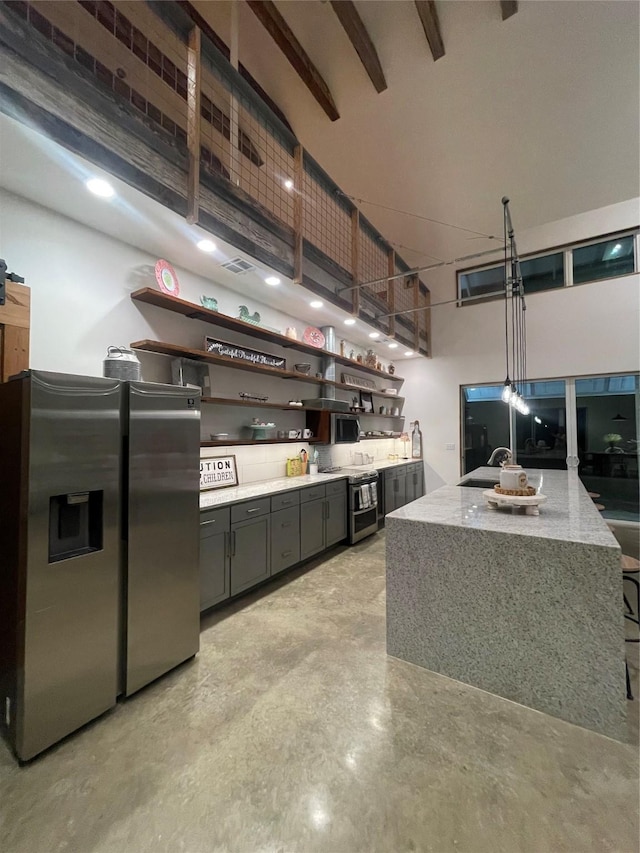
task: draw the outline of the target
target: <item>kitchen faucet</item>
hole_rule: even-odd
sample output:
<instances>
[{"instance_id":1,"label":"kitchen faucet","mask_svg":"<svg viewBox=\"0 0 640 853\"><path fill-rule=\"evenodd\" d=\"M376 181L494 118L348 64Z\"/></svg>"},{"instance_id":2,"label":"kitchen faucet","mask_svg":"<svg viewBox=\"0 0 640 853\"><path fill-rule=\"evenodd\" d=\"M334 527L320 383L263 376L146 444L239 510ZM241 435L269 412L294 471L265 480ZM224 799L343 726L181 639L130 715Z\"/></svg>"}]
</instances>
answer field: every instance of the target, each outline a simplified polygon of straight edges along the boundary
<instances>
[{"instance_id":1,"label":"kitchen faucet","mask_svg":"<svg viewBox=\"0 0 640 853\"><path fill-rule=\"evenodd\" d=\"M510 448L502 447L496 447L487 462L487 465L495 465L510 464L513 459L513 454ZM500 458L496 461L498 454Z\"/></svg>"}]
</instances>

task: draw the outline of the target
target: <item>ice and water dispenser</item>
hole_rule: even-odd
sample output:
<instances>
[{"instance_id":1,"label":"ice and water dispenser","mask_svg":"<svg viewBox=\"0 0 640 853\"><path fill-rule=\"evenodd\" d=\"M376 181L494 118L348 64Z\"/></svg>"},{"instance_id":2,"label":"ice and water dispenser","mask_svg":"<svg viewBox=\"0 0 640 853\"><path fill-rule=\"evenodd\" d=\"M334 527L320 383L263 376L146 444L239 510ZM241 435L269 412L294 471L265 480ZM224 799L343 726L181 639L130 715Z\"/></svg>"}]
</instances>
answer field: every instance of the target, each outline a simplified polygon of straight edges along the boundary
<instances>
[{"instance_id":1,"label":"ice and water dispenser","mask_svg":"<svg viewBox=\"0 0 640 853\"><path fill-rule=\"evenodd\" d=\"M96 490L51 496L49 504L49 543L48 562L51 563L101 550L103 546L103 490Z\"/></svg>"}]
</instances>

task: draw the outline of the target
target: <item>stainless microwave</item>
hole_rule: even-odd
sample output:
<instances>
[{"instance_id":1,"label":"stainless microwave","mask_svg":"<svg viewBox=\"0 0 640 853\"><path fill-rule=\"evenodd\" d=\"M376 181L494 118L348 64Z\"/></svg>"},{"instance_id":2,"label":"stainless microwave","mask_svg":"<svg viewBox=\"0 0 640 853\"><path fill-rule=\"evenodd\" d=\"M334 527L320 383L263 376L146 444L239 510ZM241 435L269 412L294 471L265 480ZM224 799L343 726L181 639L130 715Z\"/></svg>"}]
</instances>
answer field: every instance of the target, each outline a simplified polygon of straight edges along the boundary
<instances>
[{"instance_id":1,"label":"stainless microwave","mask_svg":"<svg viewBox=\"0 0 640 853\"><path fill-rule=\"evenodd\" d=\"M360 425L359 418L355 415L335 412L331 414L331 423L330 438L331 444L354 443L359 442L360 438Z\"/></svg>"}]
</instances>

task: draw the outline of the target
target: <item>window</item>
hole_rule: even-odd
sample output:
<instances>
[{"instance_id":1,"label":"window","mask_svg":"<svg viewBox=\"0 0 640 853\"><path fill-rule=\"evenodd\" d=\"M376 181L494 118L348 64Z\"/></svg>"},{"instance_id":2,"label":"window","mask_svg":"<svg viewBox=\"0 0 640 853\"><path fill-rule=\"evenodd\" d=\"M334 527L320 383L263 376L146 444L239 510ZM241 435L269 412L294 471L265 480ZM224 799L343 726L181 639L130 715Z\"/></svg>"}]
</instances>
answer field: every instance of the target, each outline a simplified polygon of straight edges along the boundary
<instances>
[{"instance_id":1,"label":"window","mask_svg":"<svg viewBox=\"0 0 640 853\"><path fill-rule=\"evenodd\" d=\"M573 278L574 284L614 277L634 272L634 239L633 235L629 235L574 249L572 253L573 257Z\"/></svg>"},{"instance_id":2,"label":"window","mask_svg":"<svg viewBox=\"0 0 640 853\"><path fill-rule=\"evenodd\" d=\"M525 295L539 291L565 287L564 262L564 255L561 251L554 254L521 261L521 266Z\"/></svg>"},{"instance_id":3,"label":"window","mask_svg":"<svg viewBox=\"0 0 640 853\"><path fill-rule=\"evenodd\" d=\"M604 518L635 522L640 520L639 462L640 458L640 419L638 406L640 398L640 376L635 374L530 381L523 383L520 390L530 406L530 415L523 416L501 401L502 385L463 386L461 411L464 440L463 474L485 465L493 449L499 446L510 447L511 436L515 442L516 460L526 469L567 469L567 458L571 468L578 464L578 475L587 490L597 494Z\"/></svg>"},{"instance_id":4,"label":"window","mask_svg":"<svg viewBox=\"0 0 640 853\"><path fill-rule=\"evenodd\" d=\"M542 291L568 286L568 271L573 273L573 284L577 284L625 275L637 271L638 263L634 249L636 234L622 234L595 243L573 247L549 254L521 259L521 269L525 295ZM504 265L501 264L457 273L459 298L463 302L471 298L478 300L501 297L504 292ZM570 255L569 270L565 268L565 253Z\"/></svg>"}]
</instances>

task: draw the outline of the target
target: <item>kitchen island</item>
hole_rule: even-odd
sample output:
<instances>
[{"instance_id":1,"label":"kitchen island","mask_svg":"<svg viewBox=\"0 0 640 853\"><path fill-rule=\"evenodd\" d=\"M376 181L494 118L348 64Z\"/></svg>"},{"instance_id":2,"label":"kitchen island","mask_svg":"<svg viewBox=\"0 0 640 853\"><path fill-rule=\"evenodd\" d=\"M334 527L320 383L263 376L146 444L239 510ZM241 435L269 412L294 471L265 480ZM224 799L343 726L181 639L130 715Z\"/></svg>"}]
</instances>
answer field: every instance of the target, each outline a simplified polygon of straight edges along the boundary
<instances>
[{"instance_id":1,"label":"kitchen island","mask_svg":"<svg viewBox=\"0 0 640 853\"><path fill-rule=\"evenodd\" d=\"M548 497L538 516L513 514L507 509L490 509L480 487L444 486L387 516L387 653L527 706L620 740L626 738L626 715L622 589L619 546L574 471L541 470L530 473L530 482ZM498 479L498 468L480 468L466 476L468 480Z\"/></svg>"}]
</instances>

